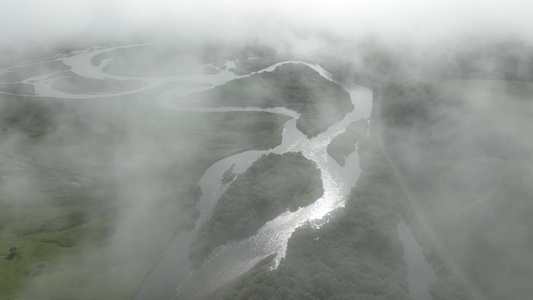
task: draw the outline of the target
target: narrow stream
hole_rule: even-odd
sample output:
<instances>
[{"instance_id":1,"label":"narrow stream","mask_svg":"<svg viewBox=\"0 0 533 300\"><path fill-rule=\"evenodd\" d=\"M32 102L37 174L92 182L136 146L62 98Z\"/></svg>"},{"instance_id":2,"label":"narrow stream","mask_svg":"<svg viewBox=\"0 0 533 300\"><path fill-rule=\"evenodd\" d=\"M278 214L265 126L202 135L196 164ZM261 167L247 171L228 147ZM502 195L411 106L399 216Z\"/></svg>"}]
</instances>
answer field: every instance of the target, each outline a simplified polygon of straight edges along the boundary
<instances>
[{"instance_id":1,"label":"narrow stream","mask_svg":"<svg viewBox=\"0 0 533 300\"><path fill-rule=\"evenodd\" d=\"M420 247L413 234L409 226L405 222L401 221L398 225L397 230L398 230L399 238L404 247L404 255L408 270L408 280L410 293L412 300L432 300L429 290L430 286L438 280L434 270L431 266L425 259L422 248Z\"/></svg>"}]
</instances>

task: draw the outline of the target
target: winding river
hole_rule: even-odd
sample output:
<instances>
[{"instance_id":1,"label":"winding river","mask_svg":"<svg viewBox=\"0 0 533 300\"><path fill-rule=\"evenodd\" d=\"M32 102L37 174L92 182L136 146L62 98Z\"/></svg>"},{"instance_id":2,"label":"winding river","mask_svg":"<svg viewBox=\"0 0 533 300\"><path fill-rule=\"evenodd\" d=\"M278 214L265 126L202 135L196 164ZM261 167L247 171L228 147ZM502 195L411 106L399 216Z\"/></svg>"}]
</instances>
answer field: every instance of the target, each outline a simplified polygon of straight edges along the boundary
<instances>
[{"instance_id":1,"label":"winding river","mask_svg":"<svg viewBox=\"0 0 533 300\"><path fill-rule=\"evenodd\" d=\"M247 151L220 160L209 167L199 181L203 194L197 205L200 215L193 230L189 232L181 232L170 245L159 262L145 279L133 299L202 299L245 272L261 260L270 255L275 253L274 268L285 254L288 239L296 228L309 221L319 227L325 216L334 209L343 206L360 173L357 150L347 158L345 166L341 167L327 155L326 148L333 138L344 131L347 125L362 118L369 119L372 107L372 91L368 88L356 85L344 86L350 94L355 109L346 115L344 119L330 127L327 131L309 139L296 128L297 113L282 107L268 109L252 107L231 107L213 108L199 107L183 101L189 94L222 85L230 80L261 72L271 72L281 65L289 63L304 64L312 68L328 80L332 80L330 75L320 66L298 61L289 61L278 63L259 71L241 77L227 70L235 63L227 62L226 67L215 74L195 76L150 77L144 78L120 76L105 73L105 67L113 62L112 59L104 59L94 66L92 60L98 54L136 45L122 47L106 48L94 48L55 58L51 61L61 61L72 69L70 71L82 77L93 79L139 80L143 83L137 88L125 91L87 94L71 94L55 89L52 82L58 77L58 72L30 77L20 82L32 85L35 91L35 97L50 97L75 99L117 96L137 93L170 82L183 82L179 87L160 94L156 100L158 105L172 110L209 112L232 111L262 111L286 115L292 118L284 125L282 143L273 149L262 151ZM216 248L200 268L193 270L188 259L189 247L201 224L209 218L217 201L228 186L221 183L223 172L235 163L234 173L242 173L263 154L273 152L278 154L301 151L306 158L315 162L319 167L324 187L324 195L314 203L295 212L286 212L265 224L256 235L241 241L234 241ZM402 242L412 243L402 236ZM405 232L405 227L400 227L399 232ZM0 73L7 72L12 69L3 69Z\"/></svg>"},{"instance_id":2,"label":"winding river","mask_svg":"<svg viewBox=\"0 0 533 300\"><path fill-rule=\"evenodd\" d=\"M146 279L134 299L147 299L156 295L162 299L168 299L167 288L165 282L170 273L177 284L172 299L202 299L248 270L265 257L276 253L275 264L276 266L284 255L289 237L295 229L308 221L317 223L334 209L343 205L360 172L357 151L348 157L346 165L342 168L326 154L326 148L334 137L342 132L349 123L364 118L369 118L372 104L372 93L369 89L358 86L348 88L355 109L346 115L344 119L331 127L325 132L313 138L309 139L295 127L298 114L283 107L268 109L250 107L244 108L211 108L185 107L177 99L185 95L184 91L179 89L161 95L158 99L158 104L171 109L211 112L224 111L265 111L286 115L293 118L284 124L282 144L273 149L264 151L249 151L228 157L217 162L208 168L199 182L202 188L203 195L197 207L201 214L193 232L180 233L168 249L161 261ZM227 186L221 183L223 172L235 163L234 172L239 173L244 171L263 154L273 152L277 154L302 151L305 157L315 162L319 167L324 187L324 196L314 203L295 212L285 212L263 226L256 235L241 241L233 241L223 246L217 247L199 269L191 271L187 257L190 244L200 226L211 214L216 202ZM307 64L312 67L330 81L330 75L319 66ZM300 62L282 62L259 72L270 72L280 65L287 63L302 63Z\"/></svg>"}]
</instances>

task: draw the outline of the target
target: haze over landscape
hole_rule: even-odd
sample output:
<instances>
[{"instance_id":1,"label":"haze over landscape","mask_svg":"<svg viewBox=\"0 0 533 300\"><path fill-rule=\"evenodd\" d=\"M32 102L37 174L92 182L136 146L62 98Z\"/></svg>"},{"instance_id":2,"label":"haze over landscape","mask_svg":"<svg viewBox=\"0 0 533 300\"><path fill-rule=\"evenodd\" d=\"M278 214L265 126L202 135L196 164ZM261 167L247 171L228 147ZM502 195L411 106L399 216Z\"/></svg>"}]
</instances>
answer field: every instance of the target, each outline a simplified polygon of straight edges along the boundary
<instances>
[{"instance_id":1,"label":"haze over landscape","mask_svg":"<svg viewBox=\"0 0 533 300\"><path fill-rule=\"evenodd\" d=\"M533 155L533 21L529 1L275 1L133 1L119 0L39 1L1 1L0 24L4 29L0 43L0 299L433 299L529 299L533 292Z\"/></svg>"}]
</instances>

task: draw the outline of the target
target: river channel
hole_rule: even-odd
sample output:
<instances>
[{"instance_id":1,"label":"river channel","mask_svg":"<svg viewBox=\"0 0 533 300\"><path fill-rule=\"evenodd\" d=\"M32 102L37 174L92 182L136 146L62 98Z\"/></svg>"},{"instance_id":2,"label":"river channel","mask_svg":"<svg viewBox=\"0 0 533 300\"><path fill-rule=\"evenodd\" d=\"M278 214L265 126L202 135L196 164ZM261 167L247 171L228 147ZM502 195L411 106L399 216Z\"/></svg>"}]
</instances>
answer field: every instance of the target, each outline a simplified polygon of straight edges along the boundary
<instances>
[{"instance_id":1,"label":"river channel","mask_svg":"<svg viewBox=\"0 0 533 300\"><path fill-rule=\"evenodd\" d=\"M346 115L344 119L331 127L324 133L310 139L295 127L298 114L283 107L268 109L250 107L246 108L210 108L188 107L183 105L184 91L178 90L169 92L157 98L159 104L170 109L211 112L224 111L266 111L286 115L293 118L285 123L282 143L273 149L264 151L249 151L228 157L217 162L208 168L199 183L202 188L203 195L197 207L201 214L193 232L180 233L168 249L161 261L146 279L135 299L146 299L150 296L161 295L161 299L168 299L166 283L169 273L176 284L173 299L201 299L245 272L261 260L272 254L277 254L274 264L277 265L284 255L289 237L295 229L308 221L313 222L319 221L334 209L342 206L359 175L359 160L356 152L349 156L344 167L341 167L327 155L326 148L334 137L343 132L348 124L362 118L369 119L372 103L372 92L367 88L355 85L347 88L355 109ZM315 162L319 167L324 187L324 196L314 203L295 212L285 212L263 226L256 235L241 241L234 241L216 248L199 269L193 271L187 258L189 247L201 224L209 218L218 199L228 186L221 183L223 172L235 163L234 172L241 173L262 155L271 152L280 154L288 152L302 152L305 157ZM328 73L317 65L306 64L318 71L321 75L330 80ZM283 63L302 63L300 62L283 62L265 69L259 72L270 72Z\"/></svg>"},{"instance_id":2,"label":"river channel","mask_svg":"<svg viewBox=\"0 0 533 300\"><path fill-rule=\"evenodd\" d=\"M104 72L105 66L113 63L111 59L105 59L95 65L92 59L98 54L115 50L123 47L113 48L94 48L57 57L53 60L60 60L79 76L92 79L101 79L112 78L118 80L138 79L143 83L137 88L125 91L94 94L71 94L56 90L52 84L55 74L47 74L31 77L20 82L33 85L36 97L70 98L68 99L107 97L137 93L169 82L184 81L183 85L159 95L156 100L158 105L168 109L184 111L218 112L227 111L260 111L286 115L292 118L284 124L282 143L273 149L262 151L248 151L224 158L210 166L199 181L203 194L197 205L200 214L192 231L179 233L167 249L160 261L148 275L135 294L134 299L204 299L215 291L244 273L265 257L275 254L273 267L277 266L285 254L288 239L296 228L307 222L319 226L330 211L343 206L360 173L358 153L354 152L347 158L345 166L341 167L327 154L326 149L333 138L344 131L347 125L360 119L369 119L372 108L372 91L368 88L354 84L344 87L349 93L355 109L342 120L314 138L308 138L296 128L297 113L282 107L273 108L241 107L199 107L185 100L189 94L222 85L231 80L243 77L228 71L234 62L228 61L225 68L214 74L207 75L139 78L111 75ZM188 258L189 248L200 227L210 216L217 201L228 185L222 183L222 175L230 166L235 165L233 171L238 174L243 172L262 155L272 152L280 154L288 152L302 152L306 158L315 162L320 169L324 192L323 196L312 204L293 212L286 212L265 224L256 235L241 241L233 241L214 249L212 253L199 268L193 269ZM410 245L416 243L408 227L403 224L399 226L400 238L406 251L406 259L409 269L413 269L413 259L418 259L416 264L424 264L423 255L419 249ZM328 80L332 80L328 72L318 65L296 61L285 61L253 73L274 71L279 65L290 63L308 65ZM410 275L409 279L411 292L415 289L418 295L417 300L425 299L428 295L429 283L416 283L416 289L412 282L414 277Z\"/></svg>"}]
</instances>

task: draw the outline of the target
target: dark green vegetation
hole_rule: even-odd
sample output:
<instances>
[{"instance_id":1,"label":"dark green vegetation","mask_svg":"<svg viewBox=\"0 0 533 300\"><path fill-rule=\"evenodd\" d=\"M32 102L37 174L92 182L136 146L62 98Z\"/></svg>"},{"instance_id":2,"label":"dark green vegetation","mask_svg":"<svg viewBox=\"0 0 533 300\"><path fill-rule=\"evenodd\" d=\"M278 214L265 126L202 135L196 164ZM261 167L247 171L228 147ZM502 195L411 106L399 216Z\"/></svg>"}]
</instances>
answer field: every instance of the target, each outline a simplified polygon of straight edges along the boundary
<instances>
[{"instance_id":1,"label":"dark green vegetation","mask_svg":"<svg viewBox=\"0 0 533 300\"><path fill-rule=\"evenodd\" d=\"M529 299L533 293L533 243L531 232L533 225L532 153L533 136L529 128L533 128L531 96L533 92L532 84L520 82L485 81L451 81L406 85L388 85L383 89L381 114L385 125L383 135L385 147L415 193L416 201L425 213L436 233L472 283L478 288L486 299ZM447 288L433 288L434 295ZM448 299L442 296L435 299Z\"/></svg>"},{"instance_id":2,"label":"dark green vegetation","mask_svg":"<svg viewBox=\"0 0 533 300\"><path fill-rule=\"evenodd\" d=\"M200 101L202 105L212 106L265 107L285 107L301 114L295 126L309 137L315 136L340 120L349 112L353 110L349 93L341 86L324 78L317 72L306 65L289 63L278 67L272 72L264 72L247 77L231 81L226 84L204 92L192 95L195 99Z\"/></svg>"},{"instance_id":3,"label":"dark green vegetation","mask_svg":"<svg viewBox=\"0 0 533 300\"><path fill-rule=\"evenodd\" d=\"M360 119L351 123L347 126L345 131L332 139L331 143L327 146L327 152L339 165L344 166L346 157L355 151L356 147L356 143L362 139L367 136L368 128L368 121L364 119Z\"/></svg>"},{"instance_id":4,"label":"dark green vegetation","mask_svg":"<svg viewBox=\"0 0 533 300\"><path fill-rule=\"evenodd\" d=\"M143 105L133 99L72 100L34 99L4 95L0 98L0 242L0 299L79 299L80 295L92 299L129 299L146 274L158 260L177 232L191 228L197 215L195 204L201 192L196 183L209 165L222 158L240 151L272 148L281 142L281 131L288 118L267 113L181 113L149 105Z\"/></svg>"},{"instance_id":5,"label":"dark green vegetation","mask_svg":"<svg viewBox=\"0 0 533 300\"><path fill-rule=\"evenodd\" d=\"M204 259L211 251L215 247L231 240L239 240L253 235L267 222L287 210L294 211L301 207L309 205L321 197L324 192L319 170L313 162L308 160L300 153L294 153L276 154L272 153L261 157L247 170L236 178L220 198L215 207L211 219L203 224L191 248L190 256L193 260L198 262Z\"/></svg>"},{"instance_id":6,"label":"dark green vegetation","mask_svg":"<svg viewBox=\"0 0 533 300\"><path fill-rule=\"evenodd\" d=\"M360 148L362 174L346 203L346 207L333 212L329 217L329 221L317 229L309 224L295 231L289 241L286 256L275 271L269 271L265 268L256 268L244 275L221 295L219 299L382 299L409 299L406 277L406 267L403 258L403 247L398 238L396 228L405 205L403 194L387 162L373 144L366 140Z\"/></svg>"}]
</instances>

